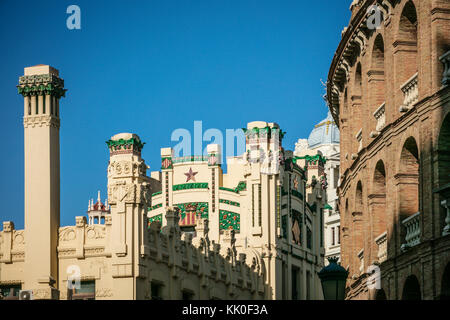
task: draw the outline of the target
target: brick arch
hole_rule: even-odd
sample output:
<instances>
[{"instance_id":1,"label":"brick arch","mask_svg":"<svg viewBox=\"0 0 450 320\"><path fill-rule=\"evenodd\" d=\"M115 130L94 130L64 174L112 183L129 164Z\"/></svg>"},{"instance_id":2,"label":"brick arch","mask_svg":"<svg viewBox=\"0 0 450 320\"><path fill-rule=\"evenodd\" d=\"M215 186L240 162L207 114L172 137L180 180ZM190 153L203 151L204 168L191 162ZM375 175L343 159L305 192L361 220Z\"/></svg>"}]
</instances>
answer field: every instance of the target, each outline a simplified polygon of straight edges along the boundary
<instances>
[{"instance_id":1,"label":"brick arch","mask_svg":"<svg viewBox=\"0 0 450 320\"><path fill-rule=\"evenodd\" d=\"M368 203L370 215L371 233L371 237L370 242L374 258L377 257L378 247L375 240L387 230L386 194L387 182L387 172L385 162L380 159L376 163L373 169L371 193L368 197Z\"/></svg>"},{"instance_id":2,"label":"brick arch","mask_svg":"<svg viewBox=\"0 0 450 320\"><path fill-rule=\"evenodd\" d=\"M362 249L364 249L365 230L364 229L364 198L363 191L364 191L362 183L360 179L357 183L354 193L354 210L352 214L352 241L353 245L352 256L352 274L359 274L359 267L360 265L358 256L358 252Z\"/></svg>"},{"instance_id":3,"label":"brick arch","mask_svg":"<svg viewBox=\"0 0 450 320\"><path fill-rule=\"evenodd\" d=\"M398 88L400 97L404 94L401 91L400 87L415 74L418 72L419 59L418 50L418 25L419 21L416 1L410 0L401 3L401 4L396 11L396 16L394 42L394 63L396 67L396 79L395 83L396 89Z\"/></svg>"},{"instance_id":4,"label":"brick arch","mask_svg":"<svg viewBox=\"0 0 450 320\"><path fill-rule=\"evenodd\" d=\"M404 282L403 284L401 300L421 300L421 296L422 297L420 284L417 276L413 274L409 276L408 276Z\"/></svg>"},{"instance_id":5,"label":"brick arch","mask_svg":"<svg viewBox=\"0 0 450 320\"><path fill-rule=\"evenodd\" d=\"M404 142L400 151L400 159L398 168L397 181L399 188L398 192L400 200L400 219L402 220L418 212L419 210L419 187L420 167L419 150L417 141L413 136L409 136Z\"/></svg>"},{"instance_id":6,"label":"brick arch","mask_svg":"<svg viewBox=\"0 0 450 320\"><path fill-rule=\"evenodd\" d=\"M387 300L387 297L385 292L383 288L377 290L375 296L375 300L380 301Z\"/></svg>"},{"instance_id":7,"label":"brick arch","mask_svg":"<svg viewBox=\"0 0 450 320\"><path fill-rule=\"evenodd\" d=\"M367 71L368 91L367 89L368 97L367 95L368 110L370 115L368 124L371 131L375 131L376 125L376 119L372 115L386 100L386 85L385 50L385 41L382 33L376 33L372 38L370 49L370 54L368 58L369 70Z\"/></svg>"},{"instance_id":8,"label":"brick arch","mask_svg":"<svg viewBox=\"0 0 450 320\"><path fill-rule=\"evenodd\" d=\"M448 112L444 118L440 127L437 146L438 162L438 169L439 185L440 187L450 183L450 112Z\"/></svg>"},{"instance_id":9,"label":"brick arch","mask_svg":"<svg viewBox=\"0 0 450 320\"><path fill-rule=\"evenodd\" d=\"M444 269L440 278L441 281L440 286L441 291L440 289L439 299L444 300L450 300L450 261L448 261Z\"/></svg>"}]
</instances>

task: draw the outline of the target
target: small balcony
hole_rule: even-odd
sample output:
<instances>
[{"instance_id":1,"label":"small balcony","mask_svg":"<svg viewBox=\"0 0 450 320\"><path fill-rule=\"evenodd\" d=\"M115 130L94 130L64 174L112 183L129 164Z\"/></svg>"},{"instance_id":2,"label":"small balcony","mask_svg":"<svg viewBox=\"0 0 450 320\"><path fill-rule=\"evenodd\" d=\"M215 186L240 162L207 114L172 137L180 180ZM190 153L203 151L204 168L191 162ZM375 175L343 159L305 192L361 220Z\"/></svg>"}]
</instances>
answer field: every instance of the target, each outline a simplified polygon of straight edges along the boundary
<instances>
[{"instance_id":1,"label":"small balcony","mask_svg":"<svg viewBox=\"0 0 450 320\"><path fill-rule=\"evenodd\" d=\"M417 73L413 76L402 85L401 88L402 91L404 96L404 100L403 104L400 108L400 112L406 112L411 109L414 105L414 104L418 102L419 95L418 84L418 73Z\"/></svg>"},{"instance_id":2,"label":"small balcony","mask_svg":"<svg viewBox=\"0 0 450 320\"><path fill-rule=\"evenodd\" d=\"M383 128L384 128L386 122L385 107L385 102L382 104L381 104L373 114L376 120L377 120L376 131L372 131L370 135L371 138L374 138L378 136Z\"/></svg>"},{"instance_id":3,"label":"small balcony","mask_svg":"<svg viewBox=\"0 0 450 320\"><path fill-rule=\"evenodd\" d=\"M361 249L358 254L357 254L360 261L360 265L359 269L360 275L364 273L364 249Z\"/></svg>"},{"instance_id":4,"label":"small balcony","mask_svg":"<svg viewBox=\"0 0 450 320\"><path fill-rule=\"evenodd\" d=\"M420 219L421 215L419 211L411 216L403 220L402 223L404 227L406 230L405 243L402 244L401 249L402 251L406 251L406 250L419 244L420 242L420 236L421 232L420 223Z\"/></svg>"},{"instance_id":5,"label":"small balcony","mask_svg":"<svg viewBox=\"0 0 450 320\"><path fill-rule=\"evenodd\" d=\"M358 132L355 137L357 140L359 144L358 149L358 153L362 150L363 146L362 135L362 127Z\"/></svg>"},{"instance_id":6,"label":"small balcony","mask_svg":"<svg viewBox=\"0 0 450 320\"><path fill-rule=\"evenodd\" d=\"M387 260L387 232L385 232L383 233L375 239L375 241L378 246L378 254L377 259L378 257L378 262L381 263Z\"/></svg>"},{"instance_id":7,"label":"small balcony","mask_svg":"<svg viewBox=\"0 0 450 320\"><path fill-rule=\"evenodd\" d=\"M438 59L443 63L444 67L444 69L442 83L443 86L447 86L450 85L450 50L443 55Z\"/></svg>"}]
</instances>

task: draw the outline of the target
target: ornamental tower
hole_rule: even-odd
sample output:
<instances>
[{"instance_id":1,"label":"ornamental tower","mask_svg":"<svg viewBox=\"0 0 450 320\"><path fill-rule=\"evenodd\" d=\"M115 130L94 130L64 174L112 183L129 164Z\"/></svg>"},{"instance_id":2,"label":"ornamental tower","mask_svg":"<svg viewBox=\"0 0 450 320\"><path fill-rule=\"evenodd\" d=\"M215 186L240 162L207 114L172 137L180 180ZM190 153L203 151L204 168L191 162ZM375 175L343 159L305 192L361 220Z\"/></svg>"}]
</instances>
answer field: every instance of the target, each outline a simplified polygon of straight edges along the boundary
<instances>
[{"instance_id":1,"label":"ornamental tower","mask_svg":"<svg viewBox=\"0 0 450 320\"><path fill-rule=\"evenodd\" d=\"M149 253L147 245L147 209L150 204L150 178L146 176L147 166L141 156L141 151L144 144L137 135L128 133L114 135L107 143L110 151L110 159L108 169L108 199L110 206L112 222L112 273L115 294L114 299L144 299L149 297L148 286L145 281L148 272L144 260Z\"/></svg>"},{"instance_id":2,"label":"ornamental tower","mask_svg":"<svg viewBox=\"0 0 450 320\"><path fill-rule=\"evenodd\" d=\"M25 226L26 234L24 282L24 289L33 290L33 295L37 298L53 298L57 297L58 269L57 247L60 219L60 170L59 137L60 120L59 115L59 99L65 95L64 82L59 76L59 71L47 65L38 65L24 69L24 75L19 78L18 92L24 97L24 116L23 121L24 129L25 185Z\"/></svg>"}]
</instances>

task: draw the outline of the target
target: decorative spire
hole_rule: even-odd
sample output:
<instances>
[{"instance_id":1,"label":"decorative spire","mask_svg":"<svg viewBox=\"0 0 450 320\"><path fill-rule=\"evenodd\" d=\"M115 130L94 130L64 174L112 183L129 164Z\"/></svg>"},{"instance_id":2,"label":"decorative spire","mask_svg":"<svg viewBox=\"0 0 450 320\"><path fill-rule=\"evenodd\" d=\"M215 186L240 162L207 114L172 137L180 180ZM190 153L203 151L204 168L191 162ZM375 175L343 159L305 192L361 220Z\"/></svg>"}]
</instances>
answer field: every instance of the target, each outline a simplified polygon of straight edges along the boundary
<instances>
[{"instance_id":1,"label":"decorative spire","mask_svg":"<svg viewBox=\"0 0 450 320\"><path fill-rule=\"evenodd\" d=\"M97 201L100 206L101 203L100 190L98 190L98 197Z\"/></svg>"}]
</instances>

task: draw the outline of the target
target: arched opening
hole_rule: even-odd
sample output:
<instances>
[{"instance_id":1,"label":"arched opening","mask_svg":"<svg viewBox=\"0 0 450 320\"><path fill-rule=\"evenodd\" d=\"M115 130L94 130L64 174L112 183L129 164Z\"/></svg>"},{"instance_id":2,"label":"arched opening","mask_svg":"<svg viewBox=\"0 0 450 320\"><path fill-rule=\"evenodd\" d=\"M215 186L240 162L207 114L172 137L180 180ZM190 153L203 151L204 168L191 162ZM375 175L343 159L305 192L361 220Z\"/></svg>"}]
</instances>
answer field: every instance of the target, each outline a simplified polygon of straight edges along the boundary
<instances>
[{"instance_id":1,"label":"arched opening","mask_svg":"<svg viewBox=\"0 0 450 320\"><path fill-rule=\"evenodd\" d=\"M384 290L383 289L379 289L379 291L378 289L375 296L375 300L380 301L387 300L387 298Z\"/></svg>"},{"instance_id":2,"label":"arched opening","mask_svg":"<svg viewBox=\"0 0 450 320\"><path fill-rule=\"evenodd\" d=\"M439 182L439 187L442 187L450 183L450 112L445 118L442 124L441 129L439 136L438 143L438 160Z\"/></svg>"},{"instance_id":3,"label":"arched opening","mask_svg":"<svg viewBox=\"0 0 450 320\"><path fill-rule=\"evenodd\" d=\"M418 95L417 77L415 76L418 71L418 23L416 7L412 1L408 1L403 8L399 23L396 40L394 43L394 56L396 83L399 91L399 102L408 109L417 101Z\"/></svg>"},{"instance_id":4,"label":"arched opening","mask_svg":"<svg viewBox=\"0 0 450 320\"><path fill-rule=\"evenodd\" d=\"M362 95L362 70L361 63L358 63L356 67L355 78L354 87L355 91L355 95L360 96Z\"/></svg>"},{"instance_id":5,"label":"arched opening","mask_svg":"<svg viewBox=\"0 0 450 320\"><path fill-rule=\"evenodd\" d=\"M369 83L374 83L370 87L371 91L370 91L373 95L371 98L374 109L371 111L375 111L385 100L385 68L384 43L382 35L378 34L374 41L374 45L372 53L371 71L369 78Z\"/></svg>"},{"instance_id":6,"label":"arched opening","mask_svg":"<svg viewBox=\"0 0 450 320\"><path fill-rule=\"evenodd\" d=\"M353 249L353 273L359 275L360 270L362 261L359 254L364 248L364 241L363 218L363 191L362 182L358 181L355 193L355 210L353 213Z\"/></svg>"},{"instance_id":7,"label":"arched opening","mask_svg":"<svg viewBox=\"0 0 450 320\"><path fill-rule=\"evenodd\" d=\"M413 137L409 137L404 144L401 152L399 173L398 177L399 181L400 211L400 216L401 220L405 219L419 211L419 158L418 147L416 141Z\"/></svg>"},{"instance_id":8,"label":"arched opening","mask_svg":"<svg viewBox=\"0 0 450 320\"><path fill-rule=\"evenodd\" d=\"M440 299L443 300L450 300L450 263L448 263L446 267L442 278L441 289Z\"/></svg>"},{"instance_id":9,"label":"arched opening","mask_svg":"<svg viewBox=\"0 0 450 320\"><path fill-rule=\"evenodd\" d=\"M421 300L421 294L420 285L418 280L416 276L412 275L406 279L403 289L402 296L402 300Z\"/></svg>"},{"instance_id":10,"label":"arched opening","mask_svg":"<svg viewBox=\"0 0 450 320\"><path fill-rule=\"evenodd\" d=\"M386 202L386 169L383 161L379 160L376 164L373 176L372 194L369 197L369 207L371 214L372 237L371 242L372 251L375 259L381 263L387 259L387 239L386 235L387 227Z\"/></svg>"}]
</instances>

